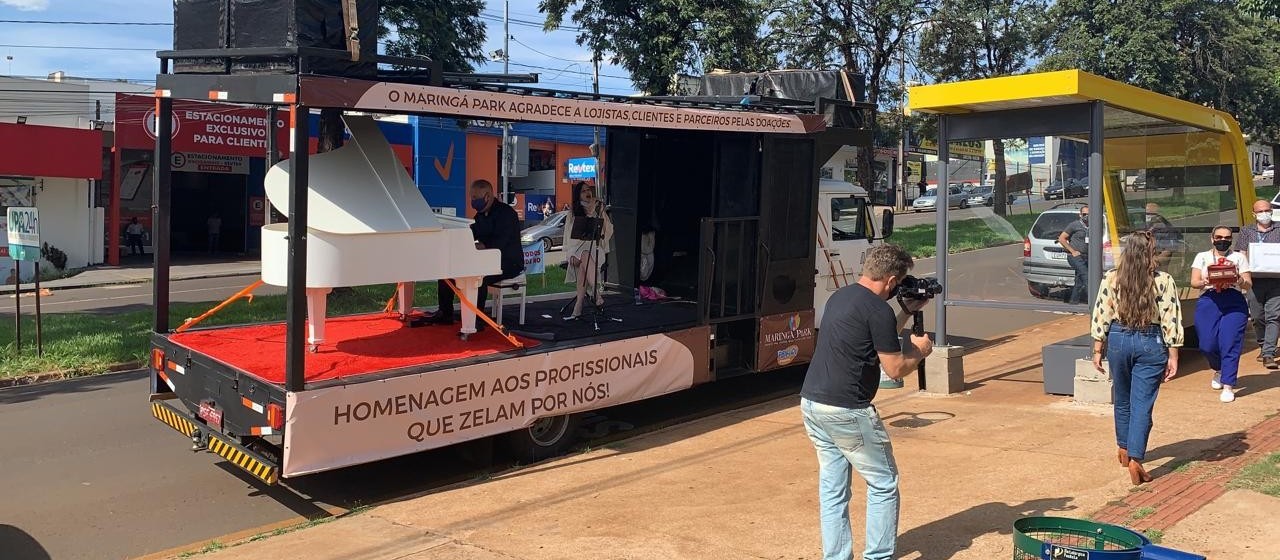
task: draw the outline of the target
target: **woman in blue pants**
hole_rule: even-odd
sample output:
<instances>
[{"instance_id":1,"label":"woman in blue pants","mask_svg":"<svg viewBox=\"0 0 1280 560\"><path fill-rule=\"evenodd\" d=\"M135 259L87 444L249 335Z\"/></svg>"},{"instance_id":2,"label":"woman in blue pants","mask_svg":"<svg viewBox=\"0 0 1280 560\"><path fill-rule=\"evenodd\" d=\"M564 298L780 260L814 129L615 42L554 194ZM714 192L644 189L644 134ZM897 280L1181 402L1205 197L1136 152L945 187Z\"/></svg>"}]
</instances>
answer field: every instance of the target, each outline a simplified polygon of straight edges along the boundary
<instances>
[{"instance_id":1,"label":"woman in blue pants","mask_svg":"<svg viewBox=\"0 0 1280 560\"><path fill-rule=\"evenodd\" d=\"M1195 310L1195 326L1199 340L1199 347L1215 373L1210 385L1214 390L1221 390L1220 400L1225 403L1233 402L1245 330L1249 313L1244 294L1251 288L1251 274L1247 258L1242 252L1232 252L1232 230L1225 226L1216 226L1212 234L1213 249L1198 254L1193 262L1191 277L1191 287L1203 290ZM1210 282L1209 266L1219 264L1234 267L1237 279L1233 282L1222 281Z\"/></svg>"},{"instance_id":2,"label":"woman in blue pants","mask_svg":"<svg viewBox=\"0 0 1280 560\"><path fill-rule=\"evenodd\" d=\"M1178 354L1184 335L1176 283L1169 274L1157 270L1154 239L1149 231L1141 230L1124 237L1123 252L1116 269L1104 275L1092 313L1093 363L1098 371L1105 372L1102 362L1104 346L1113 382L1113 405L1118 458L1121 465L1127 467L1134 485L1152 480L1141 464L1145 455L1151 429L1154 406L1161 383L1173 378L1178 369Z\"/></svg>"}]
</instances>

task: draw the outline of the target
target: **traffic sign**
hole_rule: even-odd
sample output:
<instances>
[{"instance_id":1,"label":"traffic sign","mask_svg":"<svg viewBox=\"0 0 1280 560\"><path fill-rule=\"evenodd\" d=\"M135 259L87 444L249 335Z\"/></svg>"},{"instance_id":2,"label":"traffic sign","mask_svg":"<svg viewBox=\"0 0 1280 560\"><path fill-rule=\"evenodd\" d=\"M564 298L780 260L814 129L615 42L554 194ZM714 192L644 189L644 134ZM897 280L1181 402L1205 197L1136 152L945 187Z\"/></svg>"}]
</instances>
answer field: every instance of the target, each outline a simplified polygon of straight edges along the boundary
<instances>
[{"instance_id":1,"label":"traffic sign","mask_svg":"<svg viewBox=\"0 0 1280 560\"><path fill-rule=\"evenodd\" d=\"M14 260L23 261L39 261L41 244L39 230L39 222L38 209L34 207L9 207L7 215L7 233L9 254Z\"/></svg>"}]
</instances>

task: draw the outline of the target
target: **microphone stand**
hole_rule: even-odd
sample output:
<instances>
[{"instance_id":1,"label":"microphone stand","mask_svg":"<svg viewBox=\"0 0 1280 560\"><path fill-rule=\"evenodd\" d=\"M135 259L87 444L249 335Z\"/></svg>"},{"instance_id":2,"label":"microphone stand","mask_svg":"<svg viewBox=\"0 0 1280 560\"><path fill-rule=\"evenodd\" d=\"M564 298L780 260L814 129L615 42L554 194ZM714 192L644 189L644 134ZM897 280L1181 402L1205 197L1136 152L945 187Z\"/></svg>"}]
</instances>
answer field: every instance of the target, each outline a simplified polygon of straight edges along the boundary
<instances>
[{"instance_id":1,"label":"microphone stand","mask_svg":"<svg viewBox=\"0 0 1280 560\"><path fill-rule=\"evenodd\" d=\"M595 331L600 331L600 323L605 321L624 322L621 318L615 317L605 313L604 306L598 303L600 296L600 274L601 263L597 261L600 244L602 240L605 215L602 201L597 200L595 208L595 227L592 228L588 258L581 262L579 266L592 265L590 272L593 279L593 286L590 294L593 311L593 326ZM567 312L569 307L577 298L561 309L562 314ZM589 295L584 291L584 298Z\"/></svg>"}]
</instances>

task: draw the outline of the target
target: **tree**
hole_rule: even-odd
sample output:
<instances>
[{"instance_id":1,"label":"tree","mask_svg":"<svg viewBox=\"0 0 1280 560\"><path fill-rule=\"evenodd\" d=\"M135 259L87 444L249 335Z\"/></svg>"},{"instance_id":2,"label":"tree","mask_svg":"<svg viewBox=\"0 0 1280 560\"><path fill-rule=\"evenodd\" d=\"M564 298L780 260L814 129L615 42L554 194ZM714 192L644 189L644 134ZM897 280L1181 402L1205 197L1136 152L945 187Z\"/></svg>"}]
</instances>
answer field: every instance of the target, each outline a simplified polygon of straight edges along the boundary
<instances>
[{"instance_id":1,"label":"tree","mask_svg":"<svg viewBox=\"0 0 1280 560\"><path fill-rule=\"evenodd\" d=\"M1046 55L1041 65L1044 70L1075 68L1221 110L1234 115L1248 135L1275 139L1280 128L1280 85L1274 70L1280 66L1278 23L1273 20L1261 20L1242 12L1235 3L1221 0L1138 0L1120 3L1100 3L1089 0L1059 0L1050 11L1049 19L1057 24L1043 39L1041 49Z\"/></svg>"},{"instance_id":2,"label":"tree","mask_svg":"<svg viewBox=\"0 0 1280 560\"><path fill-rule=\"evenodd\" d=\"M1045 0L943 0L931 24L925 29L921 42L920 67L939 82L997 77L1024 72L1028 67L1028 60L1035 48L1034 39L1048 5ZM994 213L1005 216L1007 197L1005 139L996 138L993 144L996 177L993 198Z\"/></svg>"},{"instance_id":3,"label":"tree","mask_svg":"<svg viewBox=\"0 0 1280 560\"><path fill-rule=\"evenodd\" d=\"M775 67L775 58L767 48L763 48L758 33L764 22L763 0L540 0L539 9L546 14L545 29L552 30L560 28L572 10L571 21L581 30L576 43L586 46L596 55L620 65L629 72L635 87L650 95L667 95L676 93L673 80L678 73L720 69L732 71L761 71Z\"/></svg>"},{"instance_id":4,"label":"tree","mask_svg":"<svg viewBox=\"0 0 1280 560\"><path fill-rule=\"evenodd\" d=\"M387 40L386 53L398 56L423 57L442 62L446 71L468 72L474 70L474 64L485 60L483 48L486 37L486 26L479 18L485 6L484 0L381 0L379 38Z\"/></svg>"},{"instance_id":5,"label":"tree","mask_svg":"<svg viewBox=\"0 0 1280 560\"><path fill-rule=\"evenodd\" d=\"M888 74L898 57L903 56L908 38L926 19L934 0L775 0L775 17L769 22L771 29L770 39L781 51L787 66L805 68L839 68L865 78L867 101L881 105L893 105L890 94L901 91L901 85L889 81ZM874 151L860 150L858 177L863 186L870 186ZM879 134L879 117L871 122L873 136Z\"/></svg>"},{"instance_id":6,"label":"tree","mask_svg":"<svg viewBox=\"0 0 1280 560\"><path fill-rule=\"evenodd\" d=\"M382 0L380 4L380 26L377 37L386 40L386 53L399 56L418 57L441 61L446 71L468 72L474 69L473 63L484 61L483 45L486 37L486 29L479 17L485 5L483 0L437 0L428 2L419 0ZM341 146L344 132L340 109L321 109L317 152L331 151Z\"/></svg>"}]
</instances>

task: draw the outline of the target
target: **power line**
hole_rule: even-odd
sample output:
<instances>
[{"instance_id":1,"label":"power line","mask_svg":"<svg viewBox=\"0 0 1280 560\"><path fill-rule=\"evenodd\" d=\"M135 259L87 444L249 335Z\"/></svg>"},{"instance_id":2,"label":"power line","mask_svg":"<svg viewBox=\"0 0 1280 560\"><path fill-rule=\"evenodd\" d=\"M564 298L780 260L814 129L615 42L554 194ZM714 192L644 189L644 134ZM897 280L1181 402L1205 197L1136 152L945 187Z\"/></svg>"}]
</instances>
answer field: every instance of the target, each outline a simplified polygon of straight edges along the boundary
<instances>
[{"instance_id":1,"label":"power line","mask_svg":"<svg viewBox=\"0 0 1280 560\"><path fill-rule=\"evenodd\" d=\"M166 49L163 48L143 48L109 47L78 46L60 45L29 45L7 44L0 44L0 48L48 49L77 50L121 51L136 51L155 52Z\"/></svg>"},{"instance_id":2,"label":"power line","mask_svg":"<svg viewBox=\"0 0 1280 560\"><path fill-rule=\"evenodd\" d=\"M588 63L592 62L590 59L586 60L570 59L557 56L546 53L524 43L513 35L510 39L534 52L543 56L550 58L568 62L581 63Z\"/></svg>"},{"instance_id":3,"label":"power line","mask_svg":"<svg viewBox=\"0 0 1280 560\"><path fill-rule=\"evenodd\" d=\"M54 25L96 25L119 26L172 26L172 22L122 22L100 21L61 21L39 20L0 20L0 23L13 24L31 24Z\"/></svg>"}]
</instances>

